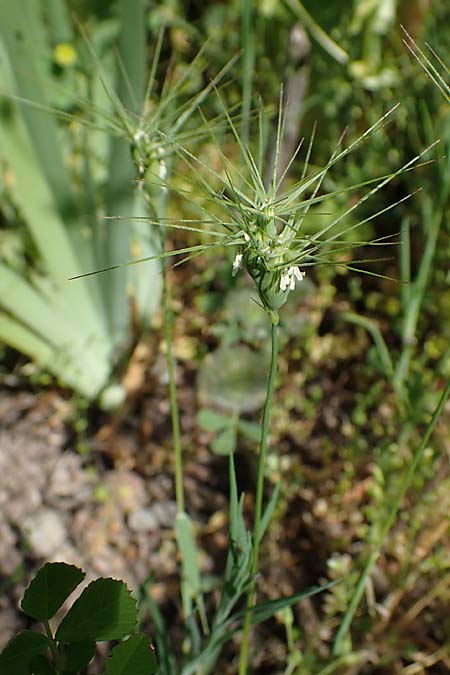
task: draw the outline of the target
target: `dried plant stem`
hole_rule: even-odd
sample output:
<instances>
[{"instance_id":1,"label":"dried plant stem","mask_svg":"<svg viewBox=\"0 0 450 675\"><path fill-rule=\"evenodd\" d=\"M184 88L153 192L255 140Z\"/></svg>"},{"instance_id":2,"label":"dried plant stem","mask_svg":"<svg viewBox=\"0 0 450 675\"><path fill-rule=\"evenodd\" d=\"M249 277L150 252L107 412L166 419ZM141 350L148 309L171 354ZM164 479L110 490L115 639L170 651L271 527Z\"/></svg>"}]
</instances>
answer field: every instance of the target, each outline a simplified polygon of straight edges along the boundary
<instances>
[{"instance_id":1,"label":"dried plant stem","mask_svg":"<svg viewBox=\"0 0 450 675\"><path fill-rule=\"evenodd\" d=\"M271 339L271 359L266 398L263 414L260 445L257 474L257 481L253 530L253 549L251 573L252 578L247 597L247 612L245 617L241 645L239 669L239 675L246 675L249 655L249 642L252 617L252 608L255 603L256 590L255 585L255 579L258 571L261 534L261 526L264 485L264 477L266 462L267 446L271 409L277 369L278 355L278 325L272 322Z\"/></svg>"},{"instance_id":2,"label":"dried plant stem","mask_svg":"<svg viewBox=\"0 0 450 675\"><path fill-rule=\"evenodd\" d=\"M420 443L415 450L412 459L404 476L380 533L376 547L370 555L362 572L359 580L335 638L333 653L338 656L343 652L345 641L353 619L365 590L367 581L379 556L381 549L388 534L395 521L406 492L409 487L436 425L450 394L450 381L449 379Z\"/></svg>"}]
</instances>

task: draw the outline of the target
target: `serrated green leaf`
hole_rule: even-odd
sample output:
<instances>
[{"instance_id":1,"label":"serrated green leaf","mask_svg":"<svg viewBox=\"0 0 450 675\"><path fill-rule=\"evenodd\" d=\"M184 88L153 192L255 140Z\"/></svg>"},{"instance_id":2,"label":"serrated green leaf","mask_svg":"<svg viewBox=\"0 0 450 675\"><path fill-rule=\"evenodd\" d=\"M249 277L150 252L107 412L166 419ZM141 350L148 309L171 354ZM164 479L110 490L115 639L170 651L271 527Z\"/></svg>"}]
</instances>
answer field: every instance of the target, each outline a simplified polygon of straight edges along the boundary
<instances>
[{"instance_id":1,"label":"serrated green leaf","mask_svg":"<svg viewBox=\"0 0 450 675\"><path fill-rule=\"evenodd\" d=\"M132 632L137 622L137 610L136 603L124 582L106 578L101 578L92 582L82 593L61 623L56 633L56 639L61 642L72 643L87 640L101 641L119 639Z\"/></svg>"},{"instance_id":2,"label":"serrated green leaf","mask_svg":"<svg viewBox=\"0 0 450 675\"><path fill-rule=\"evenodd\" d=\"M46 563L38 572L26 590L21 603L21 607L24 612L37 620L46 621L52 618L68 597L84 578L85 574L81 569L75 566L62 563Z\"/></svg>"},{"instance_id":3,"label":"serrated green leaf","mask_svg":"<svg viewBox=\"0 0 450 675\"><path fill-rule=\"evenodd\" d=\"M237 440L237 432L235 427L231 427L227 429L220 433L217 437L211 444L211 448L215 454L222 455L228 455L232 454L236 450Z\"/></svg>"},{"instance_id":4,"label":"serrated green leaf","mask_svg":"<svg viewBox=\"0 0 450 675\"><path fill-rule=\"evenodd\" d=\"M64 656L64 663L67 670L77 672L85 668L95 655L96 649L96 643L92 640L84 640L86 641L75 642L67 646Z\"/></svg>"},{"instance_id":5,"label":"serrated green leaf","mask_svg":"<svg viewBox=\"0 0 450 675\"><path fill-rule=\"evenodd\" d=\"M146 635L134 635L124 642L121 643L115 647L106 663L106 675L151 675L156 672L157 663L152 646Z\"/></svg>"},{"instance_id":6,"label":"serrated green leaf","mask_svg":"<svg viewBox=\"0 0 450 675\"><path fill-rule=\"evenodd\" d=\"M10 641L0 655L0 673L7 675L31 675L31 664L34 658L39 654L43 653L48 648L48 641L46 637L33 631L25 630L20 633Z\"/></svg>"},{"instance_id":7,"label":"serrated green leaf","mask_svg":"<svg viewBox=\"0 0 450 675\"><path fill-rule=\"evenodd\" d=\"M222 429L230 425L230 417L216 412L207 408L203 408L199 410L197 417L197 421L200 427L206 431L214 432Z\"/></svg>"}]
</instances>

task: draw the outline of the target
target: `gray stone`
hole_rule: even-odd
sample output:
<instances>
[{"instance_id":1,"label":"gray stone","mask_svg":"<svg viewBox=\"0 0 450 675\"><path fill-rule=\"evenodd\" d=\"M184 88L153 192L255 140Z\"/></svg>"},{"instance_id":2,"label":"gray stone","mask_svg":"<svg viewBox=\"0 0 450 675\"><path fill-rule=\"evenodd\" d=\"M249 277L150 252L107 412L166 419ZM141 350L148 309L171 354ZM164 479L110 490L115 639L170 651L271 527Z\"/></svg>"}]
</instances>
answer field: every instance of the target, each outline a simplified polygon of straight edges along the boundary
<instances>
[{"instance_id":1,"label":"gray stone","mask_svg":"<svg viewBox=\"0 0 450 675\"><path fill-rule=\"evenodd\" d=\"M56 511L49 509L43 509L37 513L29 516L24 520L21 528L34 554L38 557L46 558L52 555L58 548L62 546L66 539L66 530L63 521Z\"/></svg>"},{"instance_id":2,"label":"gray stone","mask_svg":"<svg viewBox=\"0 0 450 675\"><path fill-rule=\"evenodd\" d=\"M128 518L128 524L130 529L135 532L145 532L158 530L160 526L158 519L151 508L140 508L131 513Z\"/></svg>"}]
</instances>

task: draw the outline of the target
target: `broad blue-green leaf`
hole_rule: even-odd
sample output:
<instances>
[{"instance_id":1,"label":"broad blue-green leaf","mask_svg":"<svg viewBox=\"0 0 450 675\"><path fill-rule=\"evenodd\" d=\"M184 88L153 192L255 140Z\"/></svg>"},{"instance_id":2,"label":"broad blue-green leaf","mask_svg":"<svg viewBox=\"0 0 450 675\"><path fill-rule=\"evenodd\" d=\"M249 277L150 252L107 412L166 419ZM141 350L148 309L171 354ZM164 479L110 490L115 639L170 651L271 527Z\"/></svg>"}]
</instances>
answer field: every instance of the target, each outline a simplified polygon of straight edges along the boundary
<instances>
[{"instance_id":1,"label":"broad blue-green leaf","mask_svg":"<svg viewBox=\"0 0 450 675\"><path fill-rule=\"evenodd\" d=\"M214 432L222 429L226 427L230 424L230 417L216 412L207 408L203 408L198 411L197 417L197 421L200 427L206 431Z\"/></svg>"},{"instance_id":2,"label":"broad blue-green leaf","mask_svg":"<svg viewBox=\"0 0 450 675\"><path fill-rule=\"evenodd\" d=\"M231 454L236 450L237 438L237 431L235 427L231 427L221 432L217 437L211 444L211 448L213 452L219 455L227 455Z\"/></svg>"},{"instance_id":3,"label":"broad blue-green leaf","mask_svg":"<svg viewBox=\"0 0 450 675\"><path fill-rule=\"evenodd\" d=\"M199 397L203 406L215 406L226 412L238 414L248 412L254 412L262 407L266 398L267 380L268 354L264 352L254 352L244 345L238 345L233 347L227 346L220 348L206 356L200 369L198 381Z\"/></svg>"},{"instance_id":4,"label":"broad blue-green leaf","mask_svg":"<svg viewBox=\"0 0 450 675\"><path fill-rule=\"evenodd\" d=\"M261 426L256 423L243 420L239 420L238 425L239 430L247 439L255 442L259 442L261 434Z\"/></svg>"},{"instance_id":5,"label":"broad blue-green leaf","mask_svg":"<svg viewBox=\"0 0 450 675\"><path fill-rule=\"evenodd\" d=\"M229 292L226 297L225 306L227 317L227 323L236 325L238 332L239 338L249 343L256 343L270 339L270 330L268 325L266 312L254 301L255 295L254 287L249 286L239 286Z\"/></svg>"},{"instance_id":6,"label":"broad blue-green leaf","mask_svg":"<svg viewBox=\"0 0 450 675\"><path fill-rule=\"evenodd\" d=\"M3 651L0 655L0 673L6 675L31 675L31 664L33 659L39 654L43 653L48 648L48 641L46 637L38 633L27 630L20 633L8 643Z\"/></svg>"},{"instance_id":7,"label":"broad blue-green leaf","mask_svg":"<svg viewBox=\"0 0 450 675\"><path fill-rule=\"evenodd\" d=\"M157 662L149 639L144 635L134 635L114 648L109 659L106 661L106 675L151 675L156 672Z\"/></svg>"},{"instance_id":8,"label":"broad blue-green leaf","mask_svg":"<svg viewBox=\"0 0 450 675\"><path fill-rule=\"evenodd\" d=\"M79 568L75 566L62 563L46 563L38 572L26 590L21 603L21 607L24 612L37 620L44 621L51 619L69 596L85 577L85 573Z\"/></svg>"},{"instance_id":9,"label":"broad blue-green leaf","mask_svg":"<svg viewBox=\"0 0 450 675\"><path fill-rule=\"evenodd\" d=\"M137 611L136 604L124 582L106 578L102 578L94 581L84 590L61 623L56 633L56 640L63 642L72 643L91 639L97 641L120 639L133 631L137 621Z\"/></svg>"}]
</instances>

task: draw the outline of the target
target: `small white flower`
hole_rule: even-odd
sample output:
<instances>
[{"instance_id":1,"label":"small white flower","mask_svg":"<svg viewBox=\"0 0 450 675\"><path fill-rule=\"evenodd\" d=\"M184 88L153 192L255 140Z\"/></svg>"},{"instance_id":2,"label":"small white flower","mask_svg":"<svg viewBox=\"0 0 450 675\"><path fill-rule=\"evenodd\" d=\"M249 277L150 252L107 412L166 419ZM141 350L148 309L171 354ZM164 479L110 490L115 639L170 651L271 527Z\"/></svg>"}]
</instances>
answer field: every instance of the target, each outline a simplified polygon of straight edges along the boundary
<instances>
[{"instance_id":1,"label":"small white flower","mask_svg":"<svg viewBox=\"0 0 450 675\"><path fill-rule=\"evenodd\" d=\"M247 242L247 244L250 240L250 236L244 231L242 231L242 234L244 238L245 242Z\"/></svg>"},{"instance_id":2,"label":"small white flower","mask_svg":"<svg viewBox=\"0 0 450 675\"><path fill-rule=\"evenodd\" d=\"M163 181L167 180L168 172L167 164L163 158L159 162L159 178Z\"/></svg>"},{"instance_id":3,"label":"small white flower","mask_svg":"<svg viewBox=\"0 0 450 675\"><path fill-rule=\"evenodd\" d=\"M137 144L141 139L145 138L147 141L148 137L148 136L145 131L139 128L140 129L137 129L134 135L134 140Z\"/></svg>"},{"instance_id":4,"label":"small white flower","mask_svg":"<svg viewBox=\"0 0 450 675\"><path fill-rule=\"evenodd\" d=\"M301 271L298 266L290 266L287 270L282 273L280 280L280 288L282 291L291 290L295 290L296 281L302 281L305 276L305 272Z\"/></svg>"},{"instance_id":5,"label":"small white flower","mask_svg":"<svg viewBox=\"0 0 450 675\"><path fill-rule=\"evenodd\" d=\"M232 275L235 276L239 270L241 266L242 262L243 254L239 253L235 257L232 268Z\"/></svg>"}]
</instances>

